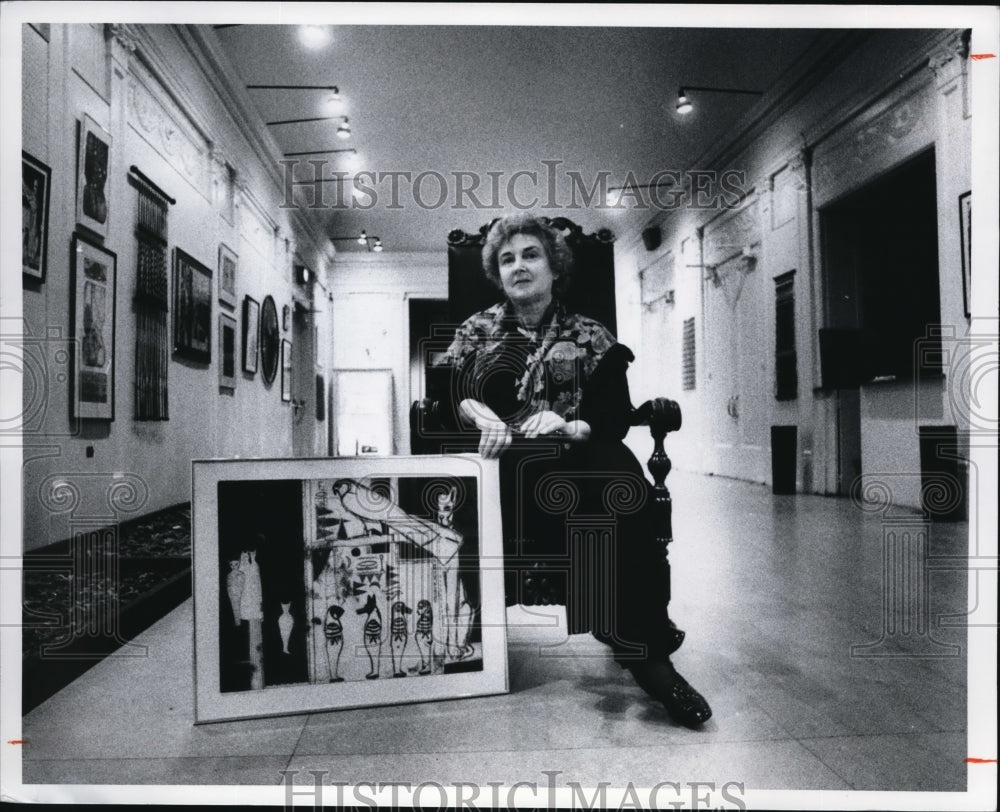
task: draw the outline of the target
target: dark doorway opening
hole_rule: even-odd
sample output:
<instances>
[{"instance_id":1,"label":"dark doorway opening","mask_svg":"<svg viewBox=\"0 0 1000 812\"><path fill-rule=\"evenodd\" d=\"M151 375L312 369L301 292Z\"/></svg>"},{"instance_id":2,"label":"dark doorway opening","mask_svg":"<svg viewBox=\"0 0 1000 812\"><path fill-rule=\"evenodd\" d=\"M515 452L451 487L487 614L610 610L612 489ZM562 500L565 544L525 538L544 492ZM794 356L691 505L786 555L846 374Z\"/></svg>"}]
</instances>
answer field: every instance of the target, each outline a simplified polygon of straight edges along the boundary
<instances>
[{"instance_id":1,"label":"dark doorway opening","mask_svg":"<svg viewBox=\"0 0 1000 812\"><path fill-rule=\"evenodd\" d=\"M825 328L819 331L823 387L838 391L838 493L846 495L859 486L862 469L860 385L879 380L909 380L941 375L941 357L928 328L940 323L935 156L932 148L822 210L820 222L825 290Z\"/></svg>"}]
</instances>

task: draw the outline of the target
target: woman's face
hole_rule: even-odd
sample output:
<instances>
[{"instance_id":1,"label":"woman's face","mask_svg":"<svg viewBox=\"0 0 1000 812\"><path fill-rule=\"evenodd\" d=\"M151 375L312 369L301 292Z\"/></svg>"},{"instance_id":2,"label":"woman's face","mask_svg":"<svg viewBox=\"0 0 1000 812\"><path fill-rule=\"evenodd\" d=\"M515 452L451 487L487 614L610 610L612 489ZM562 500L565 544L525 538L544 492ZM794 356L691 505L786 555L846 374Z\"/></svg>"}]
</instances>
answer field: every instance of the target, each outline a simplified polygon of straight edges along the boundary
<instances>
[{"instance_id":1,"label":"woman's face","mask_svg":"<svg viewBox=\"0 0 1000 812\"><path fill-rule=\"evenodd\" d=\"M552 285L556 278L552 271L543 245L539 239L533 235L515 234L501 246L497 256L500 276L504 291L514 305L523 305L550 300L552 295Z\"/></svg>"}]
</instances>

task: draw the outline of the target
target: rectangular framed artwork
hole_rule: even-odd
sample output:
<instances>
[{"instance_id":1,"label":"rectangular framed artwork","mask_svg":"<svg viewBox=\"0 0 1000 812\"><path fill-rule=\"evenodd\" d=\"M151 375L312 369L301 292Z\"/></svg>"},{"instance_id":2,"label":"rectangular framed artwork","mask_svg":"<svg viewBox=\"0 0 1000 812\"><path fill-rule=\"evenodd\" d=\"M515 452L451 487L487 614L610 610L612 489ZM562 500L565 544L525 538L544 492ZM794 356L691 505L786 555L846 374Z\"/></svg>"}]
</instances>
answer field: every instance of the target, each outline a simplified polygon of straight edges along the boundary
<instances>
[{"instance_id":1,"label":"rectangular framed artwork","mask_svg":"<svg viewBox=\"0 0 1000 812\"><path fill-rule=\"evenodd\" d=\"M472 454L435 457L194 461L193 465L195 722L203 722L475 696L507 692L505 613L497 463Z\"/></svg>"},{"instance_id":2,"label":"rectangular framed artwork","mask_svg":"<svg viewBox=\"0 0 1000 812\"><path fill-rule=\"evenodd\" d=\"M235 389L236 383L236 370L237 358L236 347L237 325L235 318L227 313L219 313L219 348L220 352L219 363L219 385L224 388Z\"/></svg>"},{"instance_id":3,"label":"rectangular framed artwork","mask_svg":"<svg viewBox=\"0 0 1000 812\"><path fill-rule=\"evenodd\" d=\"M179 248L174 248L174 351L176 355L208 364L211 360L212 308L212 271Z\"/></svg>"},{"instance_id":4,"label":"rectangular framed artwork","mask_svg":"<svg viewBox=\"0 0 1000 812\"><path fill-rule=\"evenodd\" d=\"M80 123L77 178L76 215L77 223L102 237L106 237L108 232L108 217L110 204L108 179L111 162L112 139L110 134L88 115L84 115L83 119Z\"/></svg>"},{"instance_id":5,"label":"rectangular framed artwork","mask_svg":"<svg viewBox=\"0 0 1000 812\"><path fill-rule=\"evenodd\" d=\"M238 255L225 245L220 243L218 259L218 298L220 302L230 308L235 308L237 299L236 294L236 281L238 265Z\"/></svg>"},{"instance_id":6,"label":"rectangular framed artwork","mask_svg":"<svg viewBox=\"0 0 1000 812\"><path fill-rule=\"evenodd\" d=\"M281 345L281 397L283 402L290 402L292 399L292 345L290 341L282 338Z\"/></svg>"},{"instance_id":7,"label":"rectangular framed artwork","mask_svg":"<svg viewBox=\"0 0 1000 812\"><path fill-rule=\"evenodd\" d=\"M243 369L245 373L256 374L258 367L258 355L260 306L258 301L249 296L245 296L243 304L243 327L242 331Z\"/></svg>"},{"instance_id":8,"label":"rectangular framed artwork","mask_svg":"<svg viewBox=\"0 0 1000 812\"><path fill-rule=\"evenodd\" d=\"M42 283L45 278L47 259L47 246L49 203L51 184L51 171L49 167L26 152L22 152L22 272L25 277Z\"/></svg>"},{"instance_id":9,"label":"rectangular framed artwork","mask_svg":"<svg viewBox=\"0 0 1000 812\"><path fill-rule=\"evenodd\" d=\"M79 234L74 234L72 242L72 273L74 364L72 405L74 418L113 420L115 415L115 308L117 265L117 255Z\"/></svg>"}]
</instances>

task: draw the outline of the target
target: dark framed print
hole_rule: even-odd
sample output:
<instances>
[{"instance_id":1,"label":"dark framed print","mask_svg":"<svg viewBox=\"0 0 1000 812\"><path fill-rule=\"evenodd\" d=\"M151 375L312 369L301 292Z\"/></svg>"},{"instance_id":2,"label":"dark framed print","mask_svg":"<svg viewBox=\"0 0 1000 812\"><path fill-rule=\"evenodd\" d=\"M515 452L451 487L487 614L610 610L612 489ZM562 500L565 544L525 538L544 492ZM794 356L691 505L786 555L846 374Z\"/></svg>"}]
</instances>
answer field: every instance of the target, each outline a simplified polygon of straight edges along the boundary
<instances>
[{"instance_id":1,"label":"dark framed print","mask_svg":"<svg viewBox=\"0 0 1000 812\"><path fill-rule=\"evenodd\" d=\"M219 313L219 386L233 390L236 385L236 347L237 323L234 317L227 313Z\"/></svg>"},{"instance_id":2,"label":"dark framed print","mask_svg":"<svg viewBox=\"0 0 1000 812\"><path fill-rule=\"evenodd\" d=\"M196 723L505 693L507 682L503 569L494 563L502 557L498 463L473 454L433 457L194 461L192 480L193 566Z\"/></svg>"},{"instance_id":3,"label":"dark framed print","mask_svg":"<svg viewBox=\"0 0 1000 812\"><path fill-rule=\"evenodd\" d=\"M112 138L110 134L88 115L84 115L80 128L76 208L77 223L102 237L106 237L108 232L109 200L108 180L111 157Z\"/></svg>"},{"instance_id":4,"label":"dark framed print","mask_svg":"<svg viewBox=\"0 0 1000 812\"><path fill-rule=\"evenodd\" d=\"M22 272L24 277L43 282L45 278L47 262L47 241L51 179L51 171L49 167L26 152L22 152Z\"/></svg>"},{"instance_id":5,"label":"dark framed print","mask_svg":"<svg viewBox=\"0 0 1000 812\"><path fill-rule=\"evenodd\" d=\"M79 234L74 234L72 242L72 277L73 317L72 334L75 346L72 402L74 418L113 420L115 415L115 336L117 255Z\"/></svg>"},{"instance_id":6,"label":"dark framed print","mask_svg":"<svg viewBox=\"0 0 1000 812\"><path fill-rule=\"evenodd\" d=\"M971 317L971 248L972 244L971 225L971 190L959 196L962 272L964 308L966 318Z\"/></svg>"},{"instance_id":7,"label":"dark framed print","mask_svg":"<svg viewBox=\"0 0 1000 812\"><path fill-rule=\"evenodd\" d=\"M292 399L292 345L290 341L283 339L281 341L281 400L289 403Z\"/></svg>"},{"instance_id":8,"label":"dark framed print","mask_svg":"<svg viewBox=\"0 0 1000 812\"><path fill-rule=\"evenodd\" d=\"M273 297L267 295L264 300L261 311L260 324L260 349L262 377L267 384L272 384L276 377L279 360L279 331L277 311Z\"/></svg>"},{"instance_id":9,"label":"dark framed print","mask_svg":"<svg viewBox=\"0 0 1000 812\"><path fill-rule=\"evenodd\" d=\"M254 375L258 369L258 356L260 309L260 304L250 296L245 296L243 303L243 327L242 331L243 363L243 371Z\"/></svg>"},{"instance_id":10,"label":"dark framed print","mask_svg":"<svg viewBox=\"0 0 1000 812\"><path fill-rule=\"evenodd\" d=\"M218 298L220 302L230 308L235 308L237 299L236 292L236 282L238 263L238 255L225 245L220 243L218 258Z\"/></svg>"},{"instance_id":11,"label":"dark framed print","mask_svg":"<svg viewBox=\"0 0 1000 812\"><path fill-rule=\"evenodd\" d=\"M179 248L174 248L174 352L179 356L206 363L211 362L212 310L212 270Z\"/></svg>"}]
</instances>

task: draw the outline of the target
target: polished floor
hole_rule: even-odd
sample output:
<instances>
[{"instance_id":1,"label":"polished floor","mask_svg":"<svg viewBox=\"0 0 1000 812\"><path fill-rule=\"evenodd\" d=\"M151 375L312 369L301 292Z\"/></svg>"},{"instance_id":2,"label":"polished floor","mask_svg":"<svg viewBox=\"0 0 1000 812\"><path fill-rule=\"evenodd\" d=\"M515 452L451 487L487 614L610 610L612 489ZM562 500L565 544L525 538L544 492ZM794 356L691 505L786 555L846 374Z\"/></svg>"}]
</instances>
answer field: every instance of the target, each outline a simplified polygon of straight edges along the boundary
<instances>
[{"instance_id":1,"label":"polished floor","mask_svg":"<svg viewBox=\"0 0 1000 812\"><path fill-rule=\"evenodd\" d=\"M697 732L674 725L588 635L567 637L554 622L560 617L513 609L509 616L509 694L488 697L193 726L192 721L192 605L189 600L140 636L147 657L110 657L23 718L23 779L26 784L280 784L283 770L298 770L298 782L313 782L308 770L326 770L324 781L476 783L532 781L545 785L545 771L559 771L558 785L650 787L661 782L736 782L751 790L965 792L969 778L967 723L967 570L953 560L967 555L968 523L925 524L914 512L866 513L847 500L808 496L774 496L764 486L676 472L669 477L675 505L673 618L689 635L674 661L681 672L710 699L715 716ZM918 542L927 538L926 557Z\"/></svg>"}]
</instances>

